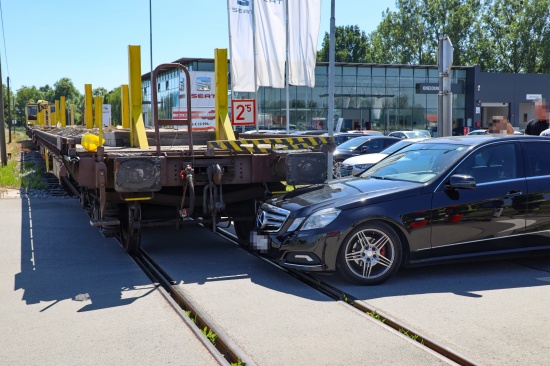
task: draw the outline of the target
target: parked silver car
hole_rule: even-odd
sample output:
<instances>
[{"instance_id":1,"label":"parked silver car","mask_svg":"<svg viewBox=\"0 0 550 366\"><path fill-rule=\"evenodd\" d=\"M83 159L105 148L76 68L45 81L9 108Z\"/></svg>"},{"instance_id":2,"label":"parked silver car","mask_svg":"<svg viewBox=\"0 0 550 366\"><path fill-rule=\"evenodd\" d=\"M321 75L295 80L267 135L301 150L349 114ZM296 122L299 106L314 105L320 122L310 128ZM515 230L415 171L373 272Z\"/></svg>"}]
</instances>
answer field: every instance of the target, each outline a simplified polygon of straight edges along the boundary
<instances>
[{"instance_id":1,"label":"parked silver car","mask_svg":"<svg viewBox=\"0 0 550 366\"><path fill-rule=\"evenodd\" d=\"M342 177L353 175L356 176L372 166L386 157L406 147L415 142L426 140L428 138L415 138L413 139L405 139L394 144L383 150L379 153L365 154L349 158L343 161L340 167L340 173Z\"/></svg>"},{"instance_id":2,"label":"parked silver car","mask_svg":"<svg viewBox=\"0 0 550 366\"><path fill-rule=\"evenodd\" d=\"M405 139L414 138L430 138L431 136L430 132L427 130L404 130L402 131L393 131L388 134L388 136L396 137Z\"/></svg>"}]
</instances>

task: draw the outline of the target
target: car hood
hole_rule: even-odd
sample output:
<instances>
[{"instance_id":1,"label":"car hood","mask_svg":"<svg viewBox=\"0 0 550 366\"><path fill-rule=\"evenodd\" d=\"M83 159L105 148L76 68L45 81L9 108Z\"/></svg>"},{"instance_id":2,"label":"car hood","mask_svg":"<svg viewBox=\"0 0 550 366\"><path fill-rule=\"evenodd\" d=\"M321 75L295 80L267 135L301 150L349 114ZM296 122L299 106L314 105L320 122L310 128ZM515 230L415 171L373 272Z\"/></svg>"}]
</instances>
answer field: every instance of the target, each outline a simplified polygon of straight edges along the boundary
<instances>
[{"instance_id":1,"label":"car hood","mask_svg":"<svg viewBox=\"0 0 550 366\"><path fill-rule=\"evenodd\" d=\"M318 209L329 207L334 207L342 210L379 202L399 199L420 194L424 186L423 184L410 182L378 179L372 179L356 178L354 177L342 179L329 183L296 190L282 196L278 196L266 202L270 204L290 211L292 216L306 216Z\"/></svg>"},{"instance_id":2,"label":"car hood","mask_svg":"<svg viewBox=\"0 0 550 366\"><path fill-rule=\"evenodd\" d=\"M343 160L343 164L349 165L366 164L374 164L378 162L387 156L387 154L379 153L374 153L370 154L365 154L356 156L349 158L344 161Z\"/></svg>"}]
</instances>

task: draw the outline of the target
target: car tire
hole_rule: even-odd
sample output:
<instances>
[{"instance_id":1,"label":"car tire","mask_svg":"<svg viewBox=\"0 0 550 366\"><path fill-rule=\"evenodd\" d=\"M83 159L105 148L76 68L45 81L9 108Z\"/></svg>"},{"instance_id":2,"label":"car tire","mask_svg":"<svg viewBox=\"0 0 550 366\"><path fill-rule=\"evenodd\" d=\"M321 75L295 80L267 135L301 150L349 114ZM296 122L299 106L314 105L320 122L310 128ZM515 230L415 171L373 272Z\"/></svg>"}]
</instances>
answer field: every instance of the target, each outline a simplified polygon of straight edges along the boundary
<instances>
[{"instance_id":1,"label":"car tire","mask_svg":"<svg viewBox=\"0 0 550 366\"><path fill-rule=\"evenodd\" d=\"M348 280L353 283L361 285L377 285L389 279L398 269L401 263L403 247L398 235L389 225L380 221L371 221L358 226L344 240L339 250L337 261L337 265L340 273Z\"/></svg>"}]
</instances>

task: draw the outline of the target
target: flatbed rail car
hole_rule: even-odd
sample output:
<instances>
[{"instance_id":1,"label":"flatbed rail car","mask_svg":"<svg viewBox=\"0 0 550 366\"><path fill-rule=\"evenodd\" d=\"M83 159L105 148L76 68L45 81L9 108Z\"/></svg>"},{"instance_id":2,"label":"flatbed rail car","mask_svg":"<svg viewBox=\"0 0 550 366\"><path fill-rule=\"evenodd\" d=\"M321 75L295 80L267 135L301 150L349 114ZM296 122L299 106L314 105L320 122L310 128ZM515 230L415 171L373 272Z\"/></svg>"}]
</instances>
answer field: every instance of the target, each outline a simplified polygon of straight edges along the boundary
<instances>
[{"instance_id":1,"label":"flatbed rail car","mask_svg":"<svg viewBox=\"0 0 550 366\"><path fill-rule=\"evenodd\" d=\"M142 149L125 146L129 130L115 130L114 135L118 136L93 152L85 150L81 144L83 134L92 132L76 125L61 128L32 125L27 125L27 134L42 150L53 173L78 196L82 205L89 212L91 225L99 227L105 236L120 236L124 247L128 252L135 253L140 249L141 227L174 224L178 229L181 225L202 223L215 229L220 222L232 222L240 242L248 245L249 233L254 224L255 204L275 192L286 189L285 184L294 185L322 183L326 180L326 153L332 146L331 139L317 137L256 140L210 141L203 131L193 131L191 120L160 120L153 118L155 130L148 132L148 138L155 142L155 148ZM188 127L185 132L159 128L160 126L184 124ZM164 67L177 67L187 72L180 64L163 64L153 72L153 86L158 70ZM156 106L156 91L153 87L153 106ZM182 135L187 135L187 140L179 140ZM182 145L173 145L174 141L179 141ZM192 110L188 99L188 110ZM168 140L170 144L161 145Z\"/></svg>"}]
</instances>

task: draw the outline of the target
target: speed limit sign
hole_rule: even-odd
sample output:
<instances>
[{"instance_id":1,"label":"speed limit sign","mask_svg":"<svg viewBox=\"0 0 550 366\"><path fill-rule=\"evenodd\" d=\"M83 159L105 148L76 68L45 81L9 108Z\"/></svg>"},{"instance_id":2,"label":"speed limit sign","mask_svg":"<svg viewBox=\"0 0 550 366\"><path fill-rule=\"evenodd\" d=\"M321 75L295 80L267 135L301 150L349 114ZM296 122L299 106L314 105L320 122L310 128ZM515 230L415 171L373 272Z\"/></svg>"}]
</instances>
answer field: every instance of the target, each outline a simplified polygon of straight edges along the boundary
<instances>
[{"instance_id":1,"label":"speed limit sign","mask_svg":"<svg viewBox=\"0 0 550 366\"><path fill-rule=\"evenodd\" d=\"M242 99L240 100L232 100L232 117L233 125L241 126L244 125L256 125L256 107L255 100L249 99Z\"/></svg>"}]
</instances>

